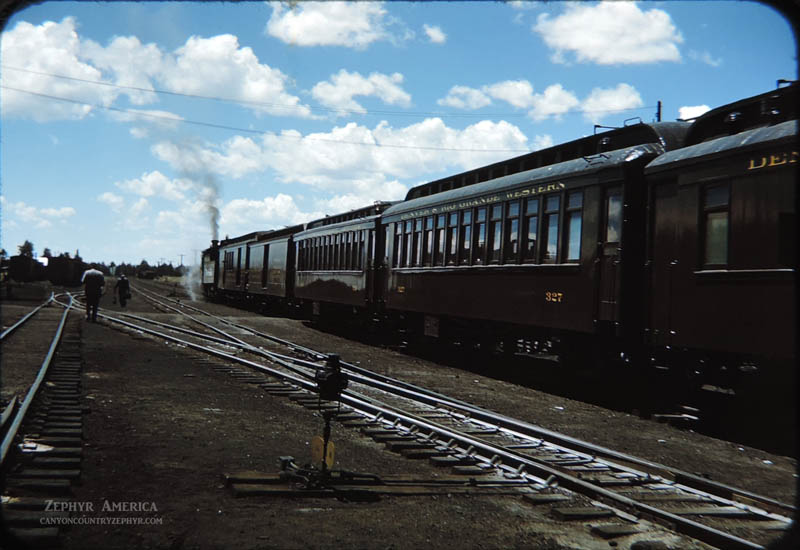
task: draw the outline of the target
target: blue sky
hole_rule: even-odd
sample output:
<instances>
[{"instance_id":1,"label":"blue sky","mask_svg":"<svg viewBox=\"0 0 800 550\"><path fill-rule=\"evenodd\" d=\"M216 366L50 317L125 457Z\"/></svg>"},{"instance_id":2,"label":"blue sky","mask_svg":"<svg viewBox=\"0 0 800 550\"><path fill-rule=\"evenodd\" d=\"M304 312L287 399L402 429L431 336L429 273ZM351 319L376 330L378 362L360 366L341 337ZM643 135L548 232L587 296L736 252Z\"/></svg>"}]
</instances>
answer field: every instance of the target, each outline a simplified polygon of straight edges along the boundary
<instances>
[{"instance_id":1,"label":"blue sky","mask_svg":"<svg viewBox=\"0 0 800 550\"><path fill-rule=\"evenodd\" d=\"M635 117L652 122L659 99L663 104L663 121L696 116L709 108L773 89L777 79L796 79L795 41L789 24L772 8L753 2L688 2L544 2L402 2L196 3L182 2L100 3L46 2L15 13L5 26L0 43L0 171L2 222L0 245L13 255L27 238L41 251L79 253L87 261L141 262L193 263L212 238L283 227L383 200L400 200L411 186L593 133L593 124L617 126Z\"/></svg>"}]
</instances>

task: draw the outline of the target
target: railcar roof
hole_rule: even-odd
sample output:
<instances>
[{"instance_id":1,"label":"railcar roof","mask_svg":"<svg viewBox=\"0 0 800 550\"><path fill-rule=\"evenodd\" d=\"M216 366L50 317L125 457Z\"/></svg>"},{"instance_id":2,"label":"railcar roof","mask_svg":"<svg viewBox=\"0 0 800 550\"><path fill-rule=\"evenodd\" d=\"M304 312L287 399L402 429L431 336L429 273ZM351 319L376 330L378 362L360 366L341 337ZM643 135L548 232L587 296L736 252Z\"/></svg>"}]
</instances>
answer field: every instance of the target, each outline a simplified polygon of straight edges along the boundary
<instances>
[{"instance_id":1,"label":"railcar roof","mask_svg":"<svg viewBox=\"0 0 800 550\"><path fill-rule=\"evenodd\" d=\"M796 120L798 115L798 102L800 102L800 84L796 83L789 86L778 88L762 94L717 107L696 118L686 137L685 145L694 145L728 135L735 135L746 130L782 123L791 120Z\"/></svg>"},{"instance_id":2,"label":"railcar roof","mask_svg":"<svg viewBox=\"0 0 800 550\"><path fill-rule=\"evenodd\" d=\"M377 201L370 205L338 214L327 216L308 222L307 229L310 229L333 225L348 221L365 219L379 214L387 208L396 203L391 201Z\"/></svg>"},{"instance_id":3,"label":"railcar roof","mask_svg":"<svg viewBox=\"0 0 800 550\"><path fill-rule=\"evenodd\" d=\"M665 153L652 161L645 169L645 173L653 173L680 165L707 159L710 156L721 155L727 152L757 147L772 142L788 142L796 140L798 133L798 120L791 120L771 126L753 129L729 136L724 136L719 138Z\"/></svg>"},{"instance_id":4,"label":"railcar roof","mask_svg":"<svg viewBox=\"0 0 800 550\"><path fill-rule=\"evenodd\" d=\"M219 243L219 247L228 246L232 244L235 244L252 240L255 240L268 233L267 231L256 231L247 234L235 237L222 239Z\"/></svg>"},{"instance_id":5,"label":"railcar roof","mask_svg":"<svg viewBox=\"0 0 800 550\"><path fill-rule=\"evenodd\" d=\"M310 223L305 230L296 234L296 238L300 239L311 234L318 235L329 231L336 232L345 227L374 224L374 220L380 217L380 213L372 216L356 218L327 225L321 225L312 227Z\"/></svg>"},{"instance_id":6,"label":"railcar roof","mask_svg":"<svg viewBox=\"0 0 800 550\"><path fill-rule=\"evenodd\" d=\"M397 214L441 204L461 201L465 199L512 189L512 188L533 182L543 182L565 177L572 177L594 173L614 167L648 154L662 154L665 148L660 144L644 144L572 160L500 177L495 179L402 202L386 210L382 216L387 219Z\"/></svg>"},{"instance_id":7,"label":"railcar roof","mask_svg":"<svg viewBox=\"0 0 800 550\"><path fill-rule=\"evenodd\" d=\"M413 187L407 192L406 201L448 191L452 189L474 185L503 176L616 150L646 143L659 143L668 151L683 145L684 138L690 126L688 122L656 122L652 123L638 123L598 133L494 163Z\"/></svg>"}]
</instances>

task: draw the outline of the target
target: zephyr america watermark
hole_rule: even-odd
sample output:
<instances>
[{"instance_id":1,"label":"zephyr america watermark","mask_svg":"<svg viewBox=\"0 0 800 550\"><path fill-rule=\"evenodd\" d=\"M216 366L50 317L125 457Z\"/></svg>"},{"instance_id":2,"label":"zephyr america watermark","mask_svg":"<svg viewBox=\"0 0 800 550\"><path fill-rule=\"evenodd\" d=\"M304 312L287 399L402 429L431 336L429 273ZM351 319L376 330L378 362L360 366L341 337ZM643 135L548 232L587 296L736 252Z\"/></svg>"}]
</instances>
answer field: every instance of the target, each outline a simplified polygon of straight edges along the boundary
<instances>
[{"instance_id":1,"label":"zephyr america watermark","mask_svg":"<svg viewBox=\"0 0 800 550\"><path fill-rule=\"evenodd\" d=\"M50 512L57 513L57 515L46 515L40 518L40 524L46 525L163 525L163 518L159 516L96 516L84 515L90 513L145 513L149 514L158 512L158 508L155 502L149 501L110 501L104 499L100 505L91 501L62 501L47 499L45 503L44 512ZM60 515L64 513L83 515L72 516Z\"/></svg>"}]
</instances>

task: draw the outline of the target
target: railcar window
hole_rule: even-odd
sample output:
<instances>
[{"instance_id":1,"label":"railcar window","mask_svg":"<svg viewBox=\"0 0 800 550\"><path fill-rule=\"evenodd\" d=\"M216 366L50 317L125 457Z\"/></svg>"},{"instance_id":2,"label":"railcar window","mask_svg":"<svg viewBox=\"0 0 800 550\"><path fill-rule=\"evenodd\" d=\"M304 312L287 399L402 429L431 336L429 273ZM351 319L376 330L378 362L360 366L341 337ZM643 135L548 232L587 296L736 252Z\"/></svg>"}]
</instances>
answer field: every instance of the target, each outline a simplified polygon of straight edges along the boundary
<instances>
[{"instance_id":1,"label":"railcar window","mask_svg":"<svg viewBox=\"0 0 800 550\"><path fill-rule=\"evenodd\" d=\"M265 245L263 249L264 252L263 257L263 263L261 271L261 287L264 288L267 286L267 274L269 262L268 263L269 257L269 245Z\"/></svg>"},{"instance_id":2,"label":"railcar window","mask_svg":"<svg viewBox=\"0 0 800 550\"><path fill-rule=\"evenodd\" d=\"M474 240L473 263L477 264L481 264L485 263L486 247L486 208L479 208L476 210L475 231Z\"/></svg>"},{"instance_id":3,"label":"railcar window","mask_svg":"<svg viewBox=\"0 0 800 550\"><path fill-rule=\"evenodd\" d=\"M450 265L454 265L457 261L457 246L458 224L458 213L452 213L449 215L448 228L448 239L447 264Z\"/></svg>"},{"instance_id":4,"label":"railcar window","mask_svg":"<svg viewBox=\"0 0 800 550\"><path fill-rule=\"evenodd\" d=\"M407 267L413 264L413 221L407 221L405 225L405 255L403 261L403 266Z\"/></svg>"},{"instance_id":5,"label":"railcar window","mask_svg":"<svg viewBox=\"0 0 800 550\"><path fill-rule=\"evenodd\" d=\"M505 238L503 253L504 259L504 263L516 263L519 255L519 225L520 205L520 201L512 201L506 204L506 217L504 234Z\"/></svg>"},{"instance_id":6,"label":"railcar window","mask_svg":"<svg viewBox=\"0 0 800 550\"><path fill-rule=\"evenodd\" d=\"M352 269L353 238L353 232L346 232L343 236L343 240L344 258L343 262L342 269L348 270Z\"/></svg>"},{"instance_id":7,"label":"railcar window","mask_svg":"<svg viewBox=\"0 0 800 550\"><path fill-rule=\"evenodd\" d=\"M459 264L468 264L470 260L471 230L472 213L470 209L462 212L461 230L460 234L459 259Z\"/></svg>"},{"instance_id":8,"label":"railcar window","mask_svg":"<svg viewBox=\"0 0 800 550\"><path fill-rule=\"evenodd\" d=\"M395 268L400 266L400 261L402 249L402 222L396 222L394 225L394 233L392 265ZM388 231L388 225L387 227L387 233ZM387 243L389 242L387 239Z\"/></svg>"},{"instance_id":9,"label":"railcar window","mask_svg":"<svg viewBox=\"0 0 800 550\"><path fill-rule=\"evenodd\" d=\"M553 195L545 198L545 207L543 219L543 239L546 244L543 261L545 263L556 263L558 259L559 225L560 195Z\"/></svg>"},{"instance_id":10,"label":"railcar window","mask_svg":"<svg viewBox=\"0 0 800 550\"><path fill-rule=\"evenodd\" d=\"M348 269L352 270L356 268L356 259L358 248L358 232L352 231L348 233Z\"/></svg>"},{"instance_id":11,"label":"railcar window","mask_svg":"<svg viewBox=\"0 0 800 550\"><path fill-rule=\"evenodd\" d=\"M606 237L605 242L610 243L617 243L621 242L621 238L623 215L623 204L621 190L608 194L606 208Z\"/></svg>"},{"instance_id":12,"label":"railcar window","mask_svg":"<svg viewBox=\"0 0 800 550\"><path fill-rule=\"evenodd\" d=\"M413 251L413 266L420 266L422 258L422 237L423 221L421 218L415 220L414 242Z\"/></svg>"},{"instance_id":13,"label":"railcar window","mask_svg":"<svg viewBox=\"0 0 800 550\"><path fill-rule=\"evenodd\" d=\"M539 198L530 198L526 199L525 212L525 224L526 238L524 248L524 261L535 261L536 257L536 252L539 205Z\"/></svg>"},{"instance_id":14,"label":"railcar window","mask_svg":"<svg viewBox=\"0 0 800 550\"><path fill-rule=\"evenodd\" d=\"M489 263L499 263L501 255L502 233L502 219L503 205L494 205L491 210L491 217L489 235L490 239L489 248Z\"/></svg>"},{"instance_id":15,"label":"railcar window","mask_svg":"<svg viewBox=\"0 0 800 550\"><path fill-rule=\"evenodd\" d=\"M442 214L437 217L436 228L437 226L436 237L434 265L445 265L445 249L446 243L445 239L446 225L446 216Z\"/></svg>"},{"instance_id":16,"label":"railcar window","mask_svg":"<svg viewBox=\"0 0 800 550\"><path fill-rule=\"evenodd\" d=\"M433 253L434 223L434 219L432 216L425 219L425 227L423 249L423 265L427 266L431 266Z\"/></svg>"},{"instance_id":17,"label":"railcar window","mask_svg":"<svg viewBox=\"0 0 800 550\"><path fill-rule=\"evenodd\" d=\"M566 223L567 261L579 261L580 257L582 218L582 205L583 191L576 191L568 194L567 201Z\"/></svg>"},{"instance_id":18,"label":"railcar window","mask_svg":"<svg viewBox=\"0 0 800 550\"><path fill-rule=\"evenodd\" d=\"M346 269L347 265L346 266L347 259L346 254L347 250L346 243L347 233L343 233L337 236L338 240L337 261L337 269L340 270Z\"/></svg>"},{"instance_id":19,"label":"railcar window","mask_svg":"<svg viewBox=\"0 0 800 550\"><path fill-rule=\"evenodd\" d=\"M357 255L357 263L356 268L363 271L364 265L364 249L366 241L366 237L367 231L363 230L361 231Z\"/></svg>"},{"instance_id":20,"label":"railcar window","mask_svg":"<svg viewBox=\"0 0 800 550\"><path fill-rule=\"evenodd\" d=\"M344 270L348 268L349 238L349 233L345 232L340 235L339 240L339 263L338 267L340 270Z\"/></svg>"},{"instance_id":21,"label":"railcar window","mask_svg":"<svg viewBox=\"0 0 800 550\"><path fill-rule=\"evenodd\" d=\"M704 222L705 232L704 263L708 266L717 266L728 265L728 252L729 186L725 184L705 188L704 194Z\"/></svg>"},{"instance_id":22,"label":"railcar window","mask_svg":"<svg viewBox=\"0 0 800 550\"><path fill-rule=\"evenodd\" d=\"M340 270L344 270L348 269L349 253L350 248L349 237L350 237L349 232L345 232L340 235L340 245L339 268Z\"/></svg>"}]
</instances>

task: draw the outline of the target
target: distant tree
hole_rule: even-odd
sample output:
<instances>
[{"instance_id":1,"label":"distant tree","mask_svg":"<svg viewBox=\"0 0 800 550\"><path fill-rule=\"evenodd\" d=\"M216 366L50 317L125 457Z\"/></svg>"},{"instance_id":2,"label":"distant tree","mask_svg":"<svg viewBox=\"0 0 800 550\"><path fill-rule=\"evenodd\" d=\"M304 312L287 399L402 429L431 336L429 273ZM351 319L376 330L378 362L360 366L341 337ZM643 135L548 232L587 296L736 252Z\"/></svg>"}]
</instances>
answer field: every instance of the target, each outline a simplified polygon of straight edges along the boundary
<instances>
[{"instance_id":1,"label":"distant tree","mask_svg":"<svg viewBox=\"0 0 800 550\"><path fill-rule=\"evenodd\" d=\"M45 247L43 253L42 251L42 256L47 258L51 258L52 256L52 254L51 250L47 247Z\"/></svg>"},{"instance_id":2,"label":"distant tree","mask_svg":"<svg viewBox=\"0 0 800 550\"><path fill-rule=\"evenodd\" d=\"M64 252L59 255L60 258L64 258L68 259L70 258L70 254L68 252Z\"/></svg>"},{"instance_id":3,"label":"distant tree","mask_svg":"<svg viewBox=\"0 0 800 550\"><path fill-rule=\"evenodd\" d=\"M7 257L7 253L5 249L4 248L0 248L0 258L5 258Z\"/></svg>"},{"instance_id":4,"label":"distant tree","mask_svg":"<svg viewBox=\"0 0 800 550\"><path fill-rule=\"evenodd\" d=\"M25 240L23 244L18 246L18 251L20 256L24 256L33 257L34 253L34 245L29 240Z\"/></svg>"}]
</instances>

